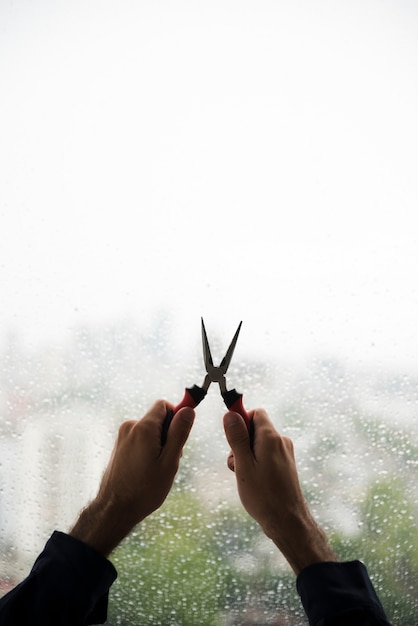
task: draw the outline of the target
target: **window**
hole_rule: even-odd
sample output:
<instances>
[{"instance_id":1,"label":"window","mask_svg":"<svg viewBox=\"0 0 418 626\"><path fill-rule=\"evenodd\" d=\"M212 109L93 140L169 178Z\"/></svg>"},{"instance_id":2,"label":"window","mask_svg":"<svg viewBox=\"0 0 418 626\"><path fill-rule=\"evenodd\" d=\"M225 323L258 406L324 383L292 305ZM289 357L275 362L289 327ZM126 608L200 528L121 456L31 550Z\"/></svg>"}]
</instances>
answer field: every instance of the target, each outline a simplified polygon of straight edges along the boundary
<instances>
[{"instance_id":1,"label":"window","mask_svg":"<svg viewBox=\"0 0 418 626\"><path fill-rule=\"evenodd\" d=\"M199 317L204 316L215 358L221 357L240 319L244 321L228 380L243 393L246 407L264 406L279 430L293 437L303 488L318 520L326 528L341 559L364 559L390 619L405 626L417 624L418 549L417 544L418 383L416 186L418 125L417 9L408 2L354 4L269 2L188 3L114 2L29 3L19 0L1 5L0 69L3 87L0 102L0 286L0 567L2 592L23 578L54 528L67 530L97 487L119 425L125 418L140 417L156 398L181 399L184 387L203 381ZM109 624L231 624L304 624L291 570L240 507L233 478L226 467L227 446L220 421L225 408L215 388L200 406L176 485L162 509L144 522L112 556L120 575L110 594Z\"/></svg>"}]
</instances>

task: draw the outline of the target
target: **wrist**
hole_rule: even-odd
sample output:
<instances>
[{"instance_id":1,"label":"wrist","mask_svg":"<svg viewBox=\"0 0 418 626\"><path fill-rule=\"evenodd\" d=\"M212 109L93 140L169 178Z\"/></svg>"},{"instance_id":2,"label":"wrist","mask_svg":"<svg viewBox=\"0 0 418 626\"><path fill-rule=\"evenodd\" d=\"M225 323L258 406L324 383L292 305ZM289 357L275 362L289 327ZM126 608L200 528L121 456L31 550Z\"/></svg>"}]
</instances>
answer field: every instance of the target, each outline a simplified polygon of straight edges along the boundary
<instances>
[{"instance_id":1,"label":"wrist","mask_svg":"<svg viewBox=\"0 0 418 626\"><path fill-rule=\"evenodd\" d=\"M129 515L123 515L112 503L99 501L99 499L95 499L81 512L79 517L73 528L69 532L70 535L82 541L88 545L101 555L107 557L120 542L129 534L136 524L136 520L131 519Z\"/></svg>"},{"instance_id":2,"label":"wrist","mask_svg":"<svg viewBox=\"0 0 418 626\"><path fill-rule=\"evenodd\" d=\"M291 527L291 532L285 533L267 533L286 559L297 576L304 568L315 563L337 561L337 557L329 545L326 534L320 526L312 519L293 520Z\"/></svg>"}]
</instances>

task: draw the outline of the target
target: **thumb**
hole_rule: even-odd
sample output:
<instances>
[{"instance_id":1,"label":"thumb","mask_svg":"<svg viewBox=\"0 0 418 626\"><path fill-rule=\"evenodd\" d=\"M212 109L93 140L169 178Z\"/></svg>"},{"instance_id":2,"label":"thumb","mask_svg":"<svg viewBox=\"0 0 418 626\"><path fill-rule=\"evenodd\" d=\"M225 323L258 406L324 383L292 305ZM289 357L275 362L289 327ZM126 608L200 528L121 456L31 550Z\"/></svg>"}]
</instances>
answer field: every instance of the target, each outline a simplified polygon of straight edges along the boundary
<instances>
[{"instance_id":1,"label":"thumb","mask_svg":"<svg viewBox=\"0 0 418 626\"><path fill-rule=\"evenodd\" d=\"M248 456L252 456L251 444L247 426L243 418L237 413L229 411L224 417L224 427L227 440L231 448L234 458L235 465L245 461Z\"/></svg>"},{"instance_id":2,"label":"thumb","mask_svg":"<svg viewBox=\"0 0 418 626\"><path fill-rule=\"evenodd\" d=\"M187 440L194 422L195 412L191 407L182 407L173 417L170 426L165 446L167 453L171 452L175 455L181 453L183 447Z\"/></svg>"}]
</instances>

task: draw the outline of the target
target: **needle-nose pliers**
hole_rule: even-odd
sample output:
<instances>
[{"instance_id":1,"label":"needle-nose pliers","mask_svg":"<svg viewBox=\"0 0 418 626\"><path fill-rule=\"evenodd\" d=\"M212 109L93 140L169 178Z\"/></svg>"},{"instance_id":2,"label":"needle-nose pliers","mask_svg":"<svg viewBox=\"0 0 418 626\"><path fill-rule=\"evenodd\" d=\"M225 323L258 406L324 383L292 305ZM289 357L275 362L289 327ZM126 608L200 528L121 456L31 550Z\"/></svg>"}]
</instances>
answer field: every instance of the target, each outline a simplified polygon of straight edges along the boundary
<instances>
[{"instance_id":1,"label":"needle-nose pliers","mask_svg":"<svg viewBox=\"0 0 418 626\"><path fill-rule=\"evenodd\" d=\"M212 382L218 383L222 397L228 409L238 413L245 419L251 438L253 434L253 422L243 405L242 394L238 393L236 389L228 390L227 388L225 375L230 364L235 348L241 328L242 323L241 321L226 352L219 366L214 366L203 318L202 317L201 322L202 339L204 360L206 374L202 386L195 385L185 389L184 397L174 410L169 412L163 426L162 440L165 441L167 434L168 428L175 413L180 409L184 407L189 407L194 408L203 400L207 393L209 387Z\"/></svg>"}]
</instances>

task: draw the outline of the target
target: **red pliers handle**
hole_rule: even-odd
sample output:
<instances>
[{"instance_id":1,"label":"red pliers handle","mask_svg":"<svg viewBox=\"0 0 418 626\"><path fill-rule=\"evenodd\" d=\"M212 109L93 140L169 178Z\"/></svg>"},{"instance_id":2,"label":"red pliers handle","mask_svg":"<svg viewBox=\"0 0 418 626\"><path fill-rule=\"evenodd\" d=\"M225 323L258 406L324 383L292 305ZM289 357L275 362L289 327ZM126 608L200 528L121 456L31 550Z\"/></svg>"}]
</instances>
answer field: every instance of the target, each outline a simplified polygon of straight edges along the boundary
<instances>
[{"instance_id":1,"label":"red pliers handle","mask_svg":"<svg viewBox=\"0 0 418 626\"><path fill-rule=\"evenodd\" d=\"M227 407L229 410L240 414L243 418L247 426L250 437L251 444L253 443L254 431L254 426L253 419L247 412L243 405L243 394L238 393L235 389L224 392L221 392L221 394Z\"/></svg>"},{"instance_id":2,"label":"red pliers handle","mask_svg":"<svg viewBox=\"0 0 418 626\"><path fill-rule=\"evenodd\" d=\"M204 398L207 392L204 388L194 385L193 387L185 389L185 393L180 403L172 410L168 411L167 415L163 424L161 440L163 446L166 440L168 429L174 416L181 408L186 407L195 408ZM248 429L251 441L253 441L254 429L253 419L249 415L243 405L243 394L239 393L234 389L222 393L223 400L229 410L240 414L244 419Z\"/></svg>"},{"instance_id":3,"label":"red pliers handle","mask_svg":"<svg viewBox=\"0 0 418 626\"><path fill-rule=\"evenodd\" d=\"M161 438L162 446L165 443L167 436L168 429L175 414L182 408L186 407L195 408L203 399L206 395L207 391L203 388L195 385L193 387L185 389L185 393L180 403L172 410L168 411L163 425Z\"/></svg>"}]
</instances>

